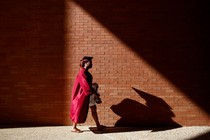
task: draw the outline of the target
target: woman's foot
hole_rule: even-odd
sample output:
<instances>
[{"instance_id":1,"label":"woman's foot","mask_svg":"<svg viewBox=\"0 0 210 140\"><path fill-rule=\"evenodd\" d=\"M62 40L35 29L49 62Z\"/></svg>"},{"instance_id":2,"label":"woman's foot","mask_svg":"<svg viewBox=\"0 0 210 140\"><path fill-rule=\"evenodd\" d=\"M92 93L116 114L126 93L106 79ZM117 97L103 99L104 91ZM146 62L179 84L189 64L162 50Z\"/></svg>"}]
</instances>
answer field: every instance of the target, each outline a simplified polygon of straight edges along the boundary
<instances>
[{"instance_id":1,"label":"woman's foot","mask_svg":"<svg viewBox=\"0 0 210 140\"><path fill-rule=\"evenodd\" d=\"M84 131L81 131L81 130L77 128L74 128L70 131L73 132L78 133L82 133Z\"/></svg>"}]
</instances>

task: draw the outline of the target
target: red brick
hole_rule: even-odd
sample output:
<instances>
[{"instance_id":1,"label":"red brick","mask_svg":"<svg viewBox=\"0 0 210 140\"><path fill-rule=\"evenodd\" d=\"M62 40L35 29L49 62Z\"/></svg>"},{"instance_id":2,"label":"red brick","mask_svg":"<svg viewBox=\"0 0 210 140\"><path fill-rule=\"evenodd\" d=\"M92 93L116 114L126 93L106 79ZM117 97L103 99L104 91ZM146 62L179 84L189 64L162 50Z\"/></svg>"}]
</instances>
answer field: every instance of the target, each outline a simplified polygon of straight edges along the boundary
<instances>
[{"instance_id":1,"label":"red brick","mask_svg":"<svg viewBox=\"0 0 210 140\"><path fill-rule=\"evenodd\" d=\"M110 107L113 105L120 105L126 98L132 103L138 103L138 111L128 107L117 110L126 112L139 114L148 117L146 121L138 115L139 119L135 118L133 121L145 123L149 123L148 119L152 119L154 125L160 123L165 119L166 123L170 124L169 120L182 125L210 125L209 118L209 111L208 94L209 93L205 79L208 76L205 70L205 49L199 46L202 42L196 38L203 38L203 36L199 36L203 30L202 25L202 21L193 21L191 13L197 13L200 9L195 9L189 5L177 2L176 4L156 2L150 3L143 3L137 8L141 2L136 2L132 1L126 4L122 1L116 1L110 4L102 1L95 3L84 1L52 1L48 0L44 2L40 1L23 1L17 4L14 0L0 2L0 13L2 13L0 27L1 34L0 47L0 72L1 76L0 83L0 108L1 114L0 119L0 123L21 123L61 125L67 125L71 124L69 117L69 110L71 91L74 79L79 69L79 61L85 55L91 55L94 57L91 72L94 78L94 82L98 82L100 87L99 89L103 102L98 108L98 112L101 123L107 125L114 125L124 114L115 114ZM84 125L94 125L94 122L89 111L87 121ZM138 96L142 91L147 94L149 98ZM139 94L131 88L133 87L141 91ZM174 15L174 19L170 18Z\"/></svg>"}]
</instances>

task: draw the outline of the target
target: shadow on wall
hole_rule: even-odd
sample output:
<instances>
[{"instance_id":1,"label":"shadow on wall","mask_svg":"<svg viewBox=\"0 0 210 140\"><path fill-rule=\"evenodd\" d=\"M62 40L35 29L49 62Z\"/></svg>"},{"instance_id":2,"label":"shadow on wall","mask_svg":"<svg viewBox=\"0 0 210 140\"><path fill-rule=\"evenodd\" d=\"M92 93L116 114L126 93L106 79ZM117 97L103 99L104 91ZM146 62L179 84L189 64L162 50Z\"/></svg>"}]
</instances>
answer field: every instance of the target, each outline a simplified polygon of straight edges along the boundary
<instances>
[{"instance_id":1,"label":"shadow on wall","mask_svg":"<svg viewBox=\"0 0 210 140\"><path fill-rule=\"evenodd\" d=\"M209 54L209 41L207 36L209 29L209 22L208 17L209 9L207 5L204 1L199 1L193 0L189 2L180 0L174 1L162 0L158 1L152 0L153 1L125 0L116 0L109 2L105 0L73 0L95 18L105 27L116 36L130 48L136 52L143 59L168 79L172 83L208 113L210 114L209 90L209 60L208 62Z\"/></svg>"},{"instance_id":2,"label":"shadow on wall","mask_svg":"<svg viewBox=\"0 0 210 140\"><path fill-rule=\"evenodd\" d=\"M180 127L180 125L173 121L171 117L175 117L174 113L172 112L172 108L162 99L134 88L133 88L139 96L141 96L146 102L146 106L134 100L130 99L124 99L123 101L116 105L111 106L111 108L113 112L121 117L115 124L115 126L120 127L134 126L139 127L166 127L170 126L176 128L176 127Z\"/></svg>"},{"instance_id":3,"label":"shadow on wall","mask_svg":"<svg viewBox=\"0 0 210 140\"><path fill-rule=\"evenodd\" d=\"M143 98L146 102L146 105L140 103L134 100L126 98L118 104L117 105L113 105L111 106L111 110L116 114L121 117L117 122L116 122L114 127L107 127L101 131L97 131L96 127L91 127L89 128L92 132L97 134L104 133L128 132L137 131L152 130L152 132L161 131L178 128L182 126L172 120L172 117L175 117L174 113L172 112L172 108L162 99L134 88L133 88L139 96Z\"/></svg>"}]
</instances>

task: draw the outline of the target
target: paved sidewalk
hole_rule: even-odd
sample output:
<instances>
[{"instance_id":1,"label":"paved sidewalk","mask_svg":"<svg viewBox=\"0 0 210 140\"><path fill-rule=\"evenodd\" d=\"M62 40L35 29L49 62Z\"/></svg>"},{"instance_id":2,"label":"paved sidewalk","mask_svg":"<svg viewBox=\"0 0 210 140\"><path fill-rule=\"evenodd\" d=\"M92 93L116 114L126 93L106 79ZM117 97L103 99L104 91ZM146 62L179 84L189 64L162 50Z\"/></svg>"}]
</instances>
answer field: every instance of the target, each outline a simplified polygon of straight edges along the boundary
<instances>
[{"instance_id":1,"label":"paved sidewalk","mask_svg":"<svg viewBox=\"0 0 210 140\"><path fill-rule=\"evenodd\" d=\"M172 128L157 128L153 129L147 128L123 128L109 127L102 131L103 132L96 131L94 127L83 126L79 126L77 127L84 131L83 133L74 133L70 132L71 128L71 126L52 126L54 127L48 126L50 127L33 127L11 128L0 128L0 140L210 140L210 127L206 126L183 127L171 129Z\"/></svg>"}]
</instances>

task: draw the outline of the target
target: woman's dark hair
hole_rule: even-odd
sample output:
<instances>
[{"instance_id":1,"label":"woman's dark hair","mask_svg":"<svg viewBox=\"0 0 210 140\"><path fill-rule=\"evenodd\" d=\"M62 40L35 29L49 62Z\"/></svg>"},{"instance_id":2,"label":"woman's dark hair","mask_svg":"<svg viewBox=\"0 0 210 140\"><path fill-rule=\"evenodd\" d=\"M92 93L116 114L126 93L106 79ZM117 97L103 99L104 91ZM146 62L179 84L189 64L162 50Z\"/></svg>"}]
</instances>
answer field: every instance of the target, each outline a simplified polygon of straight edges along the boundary
<instances>
[{"instance_id":1,"label":"woman's dark hair","mask_svg":"<svg viewBox=\"0 0 210 140\"><path fill-rule=\"evenodd\" d=\"M80 67L84 67L85 63L89 62L88 61L87 59L87 61L81 60L80 63Z\"/></svg>"},{"instance_id":2,"label":"woman's dark hair","mask_svg":"<svg viewBox=\"0 0 210 140\"><path fill-rule=\"evenodd\" d=\"M84 56L80 61L80 67L84 67L85 63L86 63L92 60L94 58L89 56Z\"/></svg>"}]
</instances>

